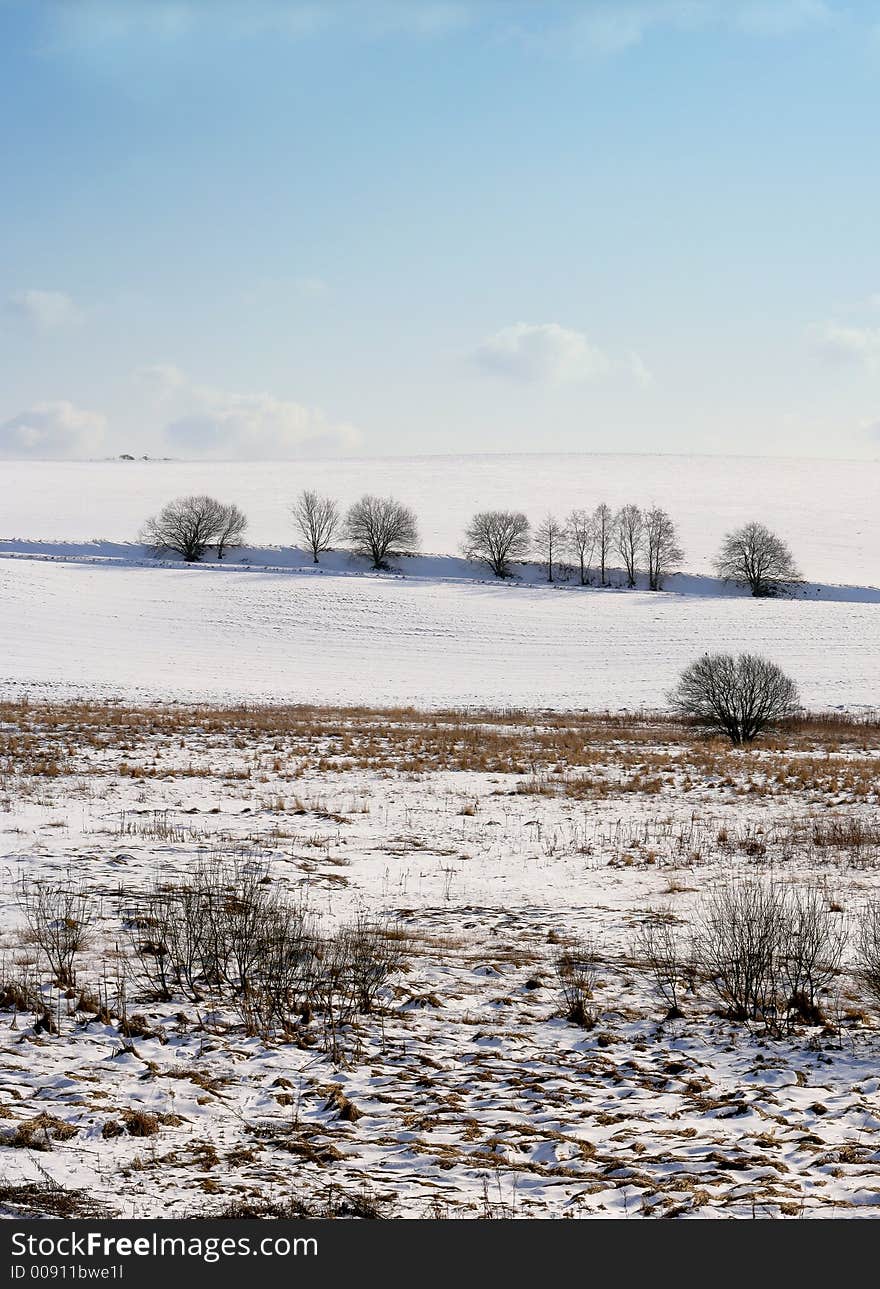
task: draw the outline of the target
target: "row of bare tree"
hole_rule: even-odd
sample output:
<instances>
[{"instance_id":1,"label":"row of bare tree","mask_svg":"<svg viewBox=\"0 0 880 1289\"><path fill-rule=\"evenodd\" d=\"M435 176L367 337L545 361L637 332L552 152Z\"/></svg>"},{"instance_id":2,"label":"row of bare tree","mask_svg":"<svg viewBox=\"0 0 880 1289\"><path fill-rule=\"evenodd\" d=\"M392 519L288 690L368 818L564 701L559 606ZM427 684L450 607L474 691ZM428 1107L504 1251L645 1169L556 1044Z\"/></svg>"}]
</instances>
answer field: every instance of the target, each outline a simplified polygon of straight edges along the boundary
<instances>
[{"instance_id":1,"label":"row of bare tree","mask_svg":"<svg viewBox=\"0 0 880 1289\"><path fill-rule=\"evenodd\" d=\"M563 520L552 514L546 515L533 534L527 516L523 512L487 511L476 514L467 528L463 549L468 558L482 560L497 577L509 577L512 563L536 553L547 572L547 580L553 582L570 561L578 568L582 586L596 580L607 587L611 561L618 557L622 563L628 587L635 586L638 572L645 570L650 590L660 590L666 576L677 569L683 557L675 526L667 512L656 506L644 511L631 503L614 512L604 502L591 511L576 508Z\"/></svg>"},{"instance_id":2,"label":"row of bare tree","mask_svg":"<svg viewBox=\"0 0 880 1289\"><path fill-rule=\"evenodd\" d=\"M321 554L333 548L334 539L344 538L355 552L369 558L376 569L386 568L389 553L414 552L419 540L415 514L396 499L365 495L353 504L343 516L335 501L310 490L304 490L292 506L292 515L306 546L317 563ZM207 495L191 495L168 502L160 512L144 524L139 539L158 555L173 552L189 562L200 561L208 550L216 548L218 559L222 559L225 551L243 544L248 519L237 505L221 502Z\"/></svg>"},{"instance_id":3,"label":"row of bare tree","mask_svg":"<svg viewBox=\"0 0 880 1289\"><path fill-rule=\"evenodd\" d=\"M564 520L548 513L533 532L527 516L521 511L492 510L475 513L466 530L461 548L467 558L485 564L499 579L511 576L514 564L537 556L550 582L579 572L580 583L608 586L611 567L622 567L628 588L635 586L639 573L646 574L649 590L661 590L667 577L678 570L684 557L674 522L667 512L656 505L646 510L629 503L614 511L604 502L591 511L575 508ZM370 560L375 569L386 569L389 555L414 552L420 542L415 512L393 497L362 496L343 513L334 499L307 488L300 493L290 512L304 545L316 563L340 541ZM216 548L218 558L243 542L248 520L239 507L203 494L174 499L144 525L140 539L158 554L171 551L192 562L200 560L208 549ZM752 522L726 536L715 565L720 578L748 586L754 596L773 595L780 586L800 577L788 546L761 523Z\"/></svg>"}]
</instances>

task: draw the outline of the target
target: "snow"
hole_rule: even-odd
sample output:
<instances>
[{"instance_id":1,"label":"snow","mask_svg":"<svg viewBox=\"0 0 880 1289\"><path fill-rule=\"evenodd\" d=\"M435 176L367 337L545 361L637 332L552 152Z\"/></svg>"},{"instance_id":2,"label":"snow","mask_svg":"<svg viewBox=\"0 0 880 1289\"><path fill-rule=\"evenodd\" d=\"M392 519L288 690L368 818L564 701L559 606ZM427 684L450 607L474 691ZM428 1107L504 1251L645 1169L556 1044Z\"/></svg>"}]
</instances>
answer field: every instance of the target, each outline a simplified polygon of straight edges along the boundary
<instances>
[{"instance_id":1,"label":"snow","mask_svg":"<svg viewBox=\"0 0 880 1289\"><path fill-rule=\"evenodd\" d=\"M880 589L880 480L875 463L763 461L715 458L513 456L283 464L103 463L5 463L0 568L0 692L153 698L622 709L659 706L682 666L704 649L746 649L768 654L798 680L807 707L874 706L880 687ZM515 584L499 584L454 552L466 517L476 506L524 505L535 519L548 506L591 505L600 497L661 502L679 519L688 556L683 574L669 579L664 595L546 584L537 565L520 567ZM425 549L441 553L396 560L394 574L377 575L342 550L325 556L319 568L294 545L286 505L299 486L325 488L345 502L363 488L395 493L418 510ZM205 566L157 565L133 539L140 522L172 495L202 488L239 501L251 517L251 546ZM791 599L758 602L710 577L709 560L725 527L758 514L789 538L808 580Z\"/></svg>"},{"instance_id":2,"label":"snow","mask_svg":"<svg viewBox=\"0 0 880 1289\"><path fill-rule=\"evenodd\" d=\"M0 560L0 691L9 694L96 694L160 699L305 701L309 702L613 709L661 706L677 674L698 652L717 648L756 651L772 657L796 678L809 708L874 705L880 692L880 603L724 598L445 582L441 580L283 573Z\"/></svg>"},{"instance_id":3,"label":"snow","mask_svg":"<svg viewBox=\"0 0 880 1289\"><path fill-rule=\"evenodd\" d=\"M44 997L60 1018L59 1035L37 1034L29 1012L0 1022L0 1152L5 1187L45 1179L86 1192L119 1217L146 1217L215 1211L231 1200L368 1194L390 1216L689 1216L876 1216L880 1203L875 1170L880 1136L876 1022L858 1010L864 997L844 974L823 1003L831 1022L772 1041L718 1015L706 985L684 998L684 1018L669 1022L649 976L630 960L634 930L649 909L663 906L686 929L703 891L736 875L771 874L785 883L817 880L849 918L876 886L877 840L856 852L791 843L834 818L877 824L876 745L864 792L853 786L858 747L816 755L804 781L771 772L787 765L785 749L727 754L725 776L704 770L705 746L672 744L662 782L614 790L622 750L643 758L652 750L613 726L609 743L594 735L587 775L597 790L580 800L558 792L524 792L530 775L449 769L338 768L347 719L336 714L331 735L203 733L182 723L166 733L109 724L110 739L78 736L74 716L46 736L42 747L61 754L60 773L30 778L21 764L11 766L0 799L0 853L8 897L0 904L0 950L7 962L33 961L12 894L17 876L84 879L100 900L100 914L77 970L81 990L112 992L123 916L137 890L237 850L258 853L270 867L273 887L332 927L361 910L398 919L410 943L406 969L389 979L378 1015L360 1016L337 1063L322 1049L317 1018L304 1028L312 1043L247 1036L232 1007L144 999L133 973L127 981L128 1015L142 1014L148 1032L127 1042L116 1019L106 1022L44 984ZM558 944L573 936L590 937L598 946L594 1029L563 1020L552 963ZM45 1114L68 1130L36 1151L13 1147L19 1126ZM117 1128L132 1109L158 1116L157 1134L145 1140ZM340 1121L328 1096L336 1085L361 1112L355 1122ZM761 860L745 844L758 835L767 847ZM828 766L838 775L830 791L819 785Z\"/></svg>"},{"instance_id":4,"label":"snow","mask_svg":"<svg viewBox=\"0 0 880 1289\"><path fill-rule=\"evenodd\" d=\"M296 539L288 508L302 487L313 487L337 498L344 507L364 492L398 496L417 512L424 552L457 553L466 523L475 511L496 508L523 509L535 525L548 510L563 515L576 506L591 509L602 500L614 507L630 501L664 506L679 525L689 572L707 573L725 531L751 519L762 520L789 542L805 576L815 581L880 586L880 462L767 459L740 457L539 454L251 463L184 462L0 463L3 490L0 536L82 542L96 537L116 542L134 541L143 521L174 495L205 492L238 502L250 519L249 540L259 545L288 544Z\"/></svg>"}]
</instances>

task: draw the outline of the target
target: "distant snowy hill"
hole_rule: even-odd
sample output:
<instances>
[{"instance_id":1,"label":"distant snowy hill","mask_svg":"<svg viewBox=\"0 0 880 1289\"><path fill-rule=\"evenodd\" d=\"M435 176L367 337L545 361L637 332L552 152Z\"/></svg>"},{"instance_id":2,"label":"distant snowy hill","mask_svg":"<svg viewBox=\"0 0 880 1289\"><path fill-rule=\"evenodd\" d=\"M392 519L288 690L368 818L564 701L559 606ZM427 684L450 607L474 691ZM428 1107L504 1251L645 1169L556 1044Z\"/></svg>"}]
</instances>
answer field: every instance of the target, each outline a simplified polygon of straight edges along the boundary
<instances>
[{"instance_id":1,"label":"distant snowy hill","mask_svg":"<svg viewBox=\"0 0 880 1289\"><path fill-rule=\"evenodd\" d=\"M616 709L661 706L681 667L705 649L750 650L767 654L793 674L807 707L880 706L880 465L864 463L618 456L512 456L266 464L126 463L0 464L0 694L40 697L74 694L159 699ZM681 528L687 573L669 580L669 594L547 586L532 567L519 585L499 584L455 555L466 520L476 508L523 507L536 522L549 507L560 513L600 501L658 503L669 509ZM374 575L343 552L332 553L317 570L294 544L289 502L304 485L329 492L345 504L361 492L394 493L414 507L420 519L423 550L440 554L396 561L397 573ZM133 540L143 519L174 495L202 490L239 503L249 515L251 547L231 553L222 565L156 565ZM755 600L706 576L724 530L754 516L787 538L808 580L793 599Z\"/></svg>"},{"instance_id":2,"label":"distant snowy hill","mask_svg":"<svg viewBox=\"0 0 880 1289\"><path fill-rule=\"evenodd\" d=\"M525 510L535 524L549 509L562 515L574 507L591 508L602 499L614 507L628 501L665 506L679 525L689 573L707 573L724 532L749 518L761 519L789 542L805 576L811 581L880 586L880 462L626 455L485 455L364 460L241 463L191 462L0 463L0 537L81 542L96 538L119 542L134 541L141 523L167 500L182 493L207 492L238 503L250 517L249 541L257 545L289 546L297 539L289 515L290 501L305 486L335 495L344 506L365 491L398 496L416 510L423 552L457 554L465 524L475 510L499 507Z\"/></svg>"}]
</instances>

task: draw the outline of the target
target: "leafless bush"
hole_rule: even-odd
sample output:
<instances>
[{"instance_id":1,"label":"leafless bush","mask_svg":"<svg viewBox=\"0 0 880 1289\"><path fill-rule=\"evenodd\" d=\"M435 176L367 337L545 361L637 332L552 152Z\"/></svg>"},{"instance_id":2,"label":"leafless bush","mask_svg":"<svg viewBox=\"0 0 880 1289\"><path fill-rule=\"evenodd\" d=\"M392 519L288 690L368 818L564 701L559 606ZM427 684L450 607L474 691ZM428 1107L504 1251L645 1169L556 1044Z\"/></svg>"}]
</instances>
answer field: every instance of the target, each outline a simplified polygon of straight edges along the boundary
<instances>
[{"instance_id":1,"label":"leafless bush","mask_svg":"<svg viewBox=\"0 0 880 1289\"><path fill-rule=\"evenodd\" d=\"M401 968L404 956L402 939L395 928L360 915L353 924L342 929L337 938L338 950L343 961L347 963L350 1001L360 1013L367 1014L373 1011L379 993L389 976Z\"/></svg>"},{"instance_id":2,"label":"leafless bush","mask_svg":"<svg viewBox=\"0 0 880 1289\"><path fill-rule=\"evenodd\" d=\"M701 970L733 1019L775 1025L778 1019L780 987L779 978L779 946L782 938L784 913L782 893L774 884L757 881L740 880L720 887L707 896L700 911L695 941L697 959Z\"/></svg>"},{"instance_id":3,"label":"leafless bush","mask_svg":"<svg viewBox=\"0 0 880 1289\"><path fill-rule=\"evenodd\" d=\"M667 1019L677 1019L684 1015L680 1003L687 981L693 974L692 956L683 946L680 932L674 916L669 910L652 909L636 933L633 955L651 977L660 996L667 1006Z\"/></svg>"},{"instance_id":4,"label":"leafless bush","mask_svg":"<svg viewBox=\"0 0 880 1289\"><path fill-rule=\"evenodd\" d=\"M810 1024L822 1023L821 997L838 973L848 938L848 928L843 916L832 912L826 891L820 886L812 886L788 889L785 896L783 929L780 947L780 974L789 1013Z\"/></svg>"},{"instance_id":5,"label":"leafless bush","mask_svg":"<svg viewBox=\"0 0 880 1289\"><path fill-rule=\"evenodd\" d=\"M716 570L719 578L748 586L754 597L765 597L775 594L783 584L797 580L799 575L792 553L784 541L771 532L762 523L752 522L726 536L716 561Z\"/></svg>"},{"instance_id":6,"label":"leafless bush","mask_svg":"<svg viewBox=\"0 0 880 1289\"><path fill-rule=\"evenodd\" d=\"M331 549L331 543L340 525L340 517L337 504L332 498L320 496L315 490L303 490L291 508L293 518L307 548L313 556L314 563L318 564L320 555Z\"/></svg>"},{"instance_id":7,"label":"leafless bush","mask_svg":"<svg viewBox=\"0 0 880 1289\"><path fill-rule=\"evenodd\" d=\"M402 962L402 940L394 927L362 918L330 937L320 937L307 910L276 895L263 865L243 855L230 859L199 867L187 883L155 883L128 918L128 933L141 985L153 996L166 1001L179 994L199 1003L209 994L230 1000L250 1034L288 1031L320 1010L326 1034L335 1051L337 1032L358 1014L373 1011L381 987Z\"/></svg>"},{"instance_id":8,"label":"leafless bush","mask_svg":"<svg viewBox=\"0 0 880 1289\"><path fill-rule=\"evenodd\" d=\"M853 966L855 978L872 998L875 1003L880 1003L880 900L874 899L867 903L860 913L856 922L854 960Z\"/></svg>"},{"instance_id":9,"label":"leafless bush","mask_svg":"<svg viewBox=\"0 0 880 1289\"><path fill-rule=\"evenodd\" d=\"M0 962L0 1010L10 1010L16 1013L32 1012L40 1015L45 1009L45 1003L39 988L39 982L33 967L30 963L9 962L5 957Z\"/></svg>"},{"instance_id":10,"label":"leafless bush","mask_svg":"<svg viewBox=\"0 0 880 1289\"><path fill-rule=\"evenodd\" d=\"M670 704L680 714L697 718L711 729L725 734L737 745L752 741L768 726L794 713L799 703L798 689L774 662L756 655L707 654L683 670L676 686L669 695Z\"/></svg>"},{"instance_id":11,"label":"leafless bush","mask_svg":"<svg viewBox=\"0 0 880 1289\"><path fill-rule=\"evenodd\" d=\"M699 967L734 1020L762 1024L775 1036L799 1020L812 1024L822 1023L820 996L838 972L847 936L846 927L831 910L822 888L787 889L768 881L739 880L716 889L702 904L696 936L696 953Z\"/></svg>"},{"instance_id":12,"label":"leafless bush","mask_svg":"<svg viewBox=\"0 0 880 1289\"><path fill-rule=\"evenodd\" d=\"M581 939L563 949L554 959L554 967L566 1019L589 1029L594 1027L597 1019L595 1011L586 1005L593 999L598 961L597 949L592 941Z\"/></svg>"},{"instance_id":13,"label":"leafless bush","mask_svg":"<svg viewBox=\"0 0 880 1289\"><path fill-rule=\"evenodd\" d=\"M45 881L22 881L17 888L17 901L26 921L30 939L44 955L55 983L62 988L74 987L76 980L75 959L87 945L91 925L96 912L93 896L83 884L69 878L65 883L58 885Z\"/></svg>"},{"instance_id":14,"label":"leafless bush","mask_svg":"<svg viewBox=\"0 0 880 1289\"><path fill-rule=\"evenodd\" d=\"M316 981L321 955L321 943L303 909L278 902L265 910L255 942L259 952L246 987L240 990L238 997L239 1011L249 1033L268 1034L275 1030L290 1031L297 1022L310 1020L316 992Z\"/></svg>"},{"instance_id":15,"label":"leafless bush","mask_svg":"<svg viewBox=\"0 0 880 1289\"><path fill-rule=\"evenodd\" d=\"M503 578L510 576L512 562L527 558L529 550L530 525L525 513L499 510L480 512L474 515L466 531L462 548L466 558L483 561L496 577Z\"/></svg>"},{"instance_id":16,"label":"leafless bush","mask_svg":"<svg viewBox=\"0 0 880 1289\"><path fill-rule=\"evenodd\" d=\"M355 551L370 558L375 569L387 568L387 556L392 553L411 552L417 547L419 538L416 519L413 511L395 499L365 495L352 505L347 514L345 524L346 535Z\"/></svg>"}]
</instances>

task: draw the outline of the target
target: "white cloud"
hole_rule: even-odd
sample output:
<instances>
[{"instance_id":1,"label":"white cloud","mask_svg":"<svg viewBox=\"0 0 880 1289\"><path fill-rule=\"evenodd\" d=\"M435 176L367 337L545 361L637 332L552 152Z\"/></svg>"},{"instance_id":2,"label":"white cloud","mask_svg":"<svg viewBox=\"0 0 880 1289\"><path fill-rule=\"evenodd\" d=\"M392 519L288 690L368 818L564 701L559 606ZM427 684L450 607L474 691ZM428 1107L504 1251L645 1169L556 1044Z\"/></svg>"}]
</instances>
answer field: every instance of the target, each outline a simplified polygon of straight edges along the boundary
<instances>
[{"instance_id":1,"label":"white cloud","mask_svg":"<svg viewBox=\"0 0 880 1289\"><path fill-rule=\"evenodd\" d=\"M79 324L83 318L82 313L70 296L64 292L49 290L28 289L15 292L9 298L8 303L12 310L40 329L47 331Z\"/></svg>"},{"instance_id":2,"label":"white cloud","mask_svg":"<svg viewBox=\"0 0 880 1289\"><path fill-rule=\"evenodd\" d=\"M721 29L756 37L783 37L833 22L837 11L825 0L589 0L589 2L557 5L548 21L547 11L539 8L523 14L529 21L514 25L516 34L526 42L556 53L592 54L607 55L618 53L639 44L654 33L666 30L684 33L708 29Z\"/></svg>"},{"instance_id":3,"label":"white cloud","mask_svg":"<svg viewBox=\"0 0 880 1289\"><path fill-rule=\"evenodd\" d=\"M296 290L301 294L308 296L314 296L324 294L328 289L328 285L325 280L317 276L302 276L294 279L294 285Z\"/></svg>"},{"instance_id":4,"label":"white cloud","mask_svg":"<svg viewBox=\"0 0 880 1289\"><path fill-rule=\"evenodd\" d=\"M817 339L819 350L835 361L855 363L872 369L880 367L880 328L845 326L829 322L819 329Z\"/></svg>"},{"instance_id":5,"label":"white cloud","mask_svg":"<svg viewBox=\"0 0 880 1289\"><path fill-rule=\"evenodd\" d=\"M166 448L171 454L238 459L284 459L292 457L332 456L355 451L361 443L361 433L354 425L330 421L322 410L277 397L269 393L239 393L194 383L174 364L158 364L137 369L134 377L161 405L171 404L176 413L164 428Z\"/></svg>"},{"instance_id":6,"label":"white cloud","mask_svg":"<svg viewBox=\"0 0 880 1289\"><path fill-rule=\"evenodd\" d=\"M176 393L185 389L188 382L183 372L173 364L155 364L141 367L134 372L134 379L155 398L160 401L168 400Z\"/></svg>"},{"instance_id":7,"label":"white cloud","mask_svg":"<svg viewBox=\"0 0 880 1289\"><path fill-rule=\"evenodd\" d=\"M88 456L101 449L106 428L106 419L103 415L78 408L68 401L40 403L0 424L0 456L7 458L55 459Z\"/></svg>"},{"instance_id":8,"label":"white cloud","mask_svg":"<svg viewBox=\"0 0 880 1289\"><path fill-rule=\"evenodd\" d=\"M747 33L759 36L784 36L814 27L826 25L834 20L836 15L829 5L820 0L754 0L733 6L731 17L735 26Z\"/></svg>"},{"instance_id":9,"label":"white cloud","mask_svg":"<svg viewBox=\"0 0 880 1289\"><path fill-rule=\"evenodd\" d=\"M472 354L473 362L486 371L526 383L556 386L592 382L614 375L621 375L643 387L652 383L651 374L639 356L633 352L620 359L612 358L605 350L594 344L581 332L566 328L557 323L531 324L520 322L503 328L486 338Z\"/></svg>"},{"instance_id":10,"label":"white cloud","mask_svg":"<svg viewBox=\"0 0 880 1289\"><path fill-rule=\"evenodd\" d=\"M201 35L206 31L233 39L264 34L295 40L309 37L331 28L350 30L371 36L396 35L437 38L472 24L481 8L474 0L277 0L151 0L70 0L54 7L53 41L56 49L105 47L135 40L163 45Z\"/></svg>"}]
</instances>

